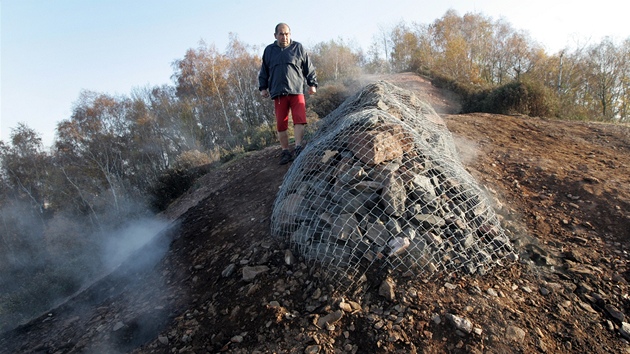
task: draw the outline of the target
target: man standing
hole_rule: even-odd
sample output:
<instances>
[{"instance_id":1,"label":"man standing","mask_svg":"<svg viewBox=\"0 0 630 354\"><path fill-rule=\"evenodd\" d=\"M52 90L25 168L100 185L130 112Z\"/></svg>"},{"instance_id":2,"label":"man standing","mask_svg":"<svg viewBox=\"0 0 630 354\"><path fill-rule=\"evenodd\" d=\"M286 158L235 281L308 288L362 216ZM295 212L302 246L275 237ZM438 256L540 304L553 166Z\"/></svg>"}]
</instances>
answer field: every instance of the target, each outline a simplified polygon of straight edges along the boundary
<instances>
[{"instance_id":1,"label":"man standing","mask_svg":"<svg viewBox=\"0 0 630 354\"><path fill-rule=\"evenodd\" d=\"M262 59L261 69L259 75L259 91L264 98L271 97L274 102L278 138L282 148L282 152L280 164L285 164L293 160L294 156L289 150L288 123L289 111L291 111L294 128L295 147L294 154L296 158L302 150L302 142L306 120L306 105L303 91L305 80L308 87L309 94L315 94L318 86L315 69L302 45L298 42L292 41L289 25L280 22L275 28L274 36L277 40L265 48Z\"/></svg>"}]
</instances>

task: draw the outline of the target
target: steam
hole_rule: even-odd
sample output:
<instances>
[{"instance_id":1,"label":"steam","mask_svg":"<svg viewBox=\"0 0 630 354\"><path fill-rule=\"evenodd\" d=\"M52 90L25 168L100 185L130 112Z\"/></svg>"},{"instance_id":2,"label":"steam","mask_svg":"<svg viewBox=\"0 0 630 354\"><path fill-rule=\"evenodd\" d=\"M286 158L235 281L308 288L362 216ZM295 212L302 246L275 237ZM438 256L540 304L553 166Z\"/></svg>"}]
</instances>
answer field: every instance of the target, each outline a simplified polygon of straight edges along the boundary
<instances>
[{"instance_id":1,"label":"steam","mask_svg":"<svg viewBox=\"0 0 630 354\"><path fill-rule=\"evenodd\" d=\"M121 229L114 232L102 238L104 241L102 257L104 267L108 270L112 270L119 266L122 262L128 259L130 255L134 254L135 262L144 264L146 260L161 256L166 252L166 249L156 249L153 247L149 250L143 250L146 252L137 252L140 248L144 246L168 226L168 222L152 218L144 218L133 221Z\"/></svg>"},{"instance_id":2,"label":"steam","mask_svg":"<svg viewBox=\"0 0 630 354\"><path fill-rule=\"evenodd\" d=\"M79 218L63 212L56 213L54 217L47 219L39 215L27 203L13 202L4 205L0 212L0 315L0 333L9 330L55 308L76 294L85 290L117 269L125 267L116 278L121 289L137 280L129 277L131 273L150 272L152 267L163 258L170 245L169 231L172 227L169 222L157 218L146 212L140 212L140 207L131 203L125 210L135 212L136 217L130 220L121 220L120 215L100 215L100 221L106 220L109 225L101 225L99 232L92 233L84 231L91 222L88 218ZM153 288L155 292L161 291Z\"/></svg>"},{"instance_id":3,"label":"steam","mask_svg":"<svg viewBox=\"0 0 630 354\"><path fill-rule=\"evenodd\" d=\"M453 139L455 143L460 160L465 166L469 166L475 162L479 153L479 148L476 142L461 136L453 135Z\"/></svg>"}]
</instances>

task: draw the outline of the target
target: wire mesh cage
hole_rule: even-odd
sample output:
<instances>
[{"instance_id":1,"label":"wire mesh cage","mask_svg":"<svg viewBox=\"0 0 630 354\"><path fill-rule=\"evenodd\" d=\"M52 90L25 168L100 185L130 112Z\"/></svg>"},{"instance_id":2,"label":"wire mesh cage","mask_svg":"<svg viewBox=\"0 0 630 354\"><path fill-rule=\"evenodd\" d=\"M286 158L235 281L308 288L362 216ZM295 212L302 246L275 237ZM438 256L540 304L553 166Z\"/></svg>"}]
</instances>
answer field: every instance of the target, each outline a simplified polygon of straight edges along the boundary
<instances>
[{"instance_id":1,"label":"wire mesh cage","mask_svg":"<svg viewBox=\"0 0 630 354\"><path fill-rule=\"evenodd\" d=\"M372 274L386 269L404 276L430 277L441 272L464 272L468 274L483 274L506 258L516 257L513 247L483 191L459 160L453 138L441 119L429 105L410 92L383 81L366 86L320 122L320 127L287 172L274 204L271 222L272 236L289 243L290 247L309 263L318 265L325 278L341 291L355 289Z\"/></svg>"}]
</instances>

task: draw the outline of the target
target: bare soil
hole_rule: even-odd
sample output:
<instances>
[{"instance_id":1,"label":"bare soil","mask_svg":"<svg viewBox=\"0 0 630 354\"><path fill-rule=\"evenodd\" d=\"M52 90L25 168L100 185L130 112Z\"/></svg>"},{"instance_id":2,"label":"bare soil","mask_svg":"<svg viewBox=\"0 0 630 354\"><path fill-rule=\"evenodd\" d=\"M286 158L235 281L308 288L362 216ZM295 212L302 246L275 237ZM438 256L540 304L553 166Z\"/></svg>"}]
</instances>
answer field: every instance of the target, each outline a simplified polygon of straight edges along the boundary
<instances>
[{"instance_id":1,"label":"bare soil","mask_svg":"<svg viewBox=\"0 0 630 354\"><path fill-rule=\"evenodd\" d=\"M286 254L287 245L271 238L269 221L275 197L288 166L278 166L280 148L270 148L252 153L212 171L198 181L194 189L171 206L162 216L175 224L141 252L159 255L138 264L137 257L61 306L24 325L0 335L0 353L396 353L630 353L630 345L620 329L630 314L628 253L630 237L630 126L555 120L535 117L480 114L457 114L459 107L455 96L432 87L426 80L411 73L380 77L414 92L437 108L453 135L466 168L487 191L520 253L520 261L506 263L484 276L445 274L429 279L395 279L395 299L389 300L379 294L378 284L361 294L341 294L320 278L317 270ZM268 269L251 280L243 280L243 268L264 265ZM453 323L451 314L470 322L471 328Z\"/></svg>"}]
</instances>

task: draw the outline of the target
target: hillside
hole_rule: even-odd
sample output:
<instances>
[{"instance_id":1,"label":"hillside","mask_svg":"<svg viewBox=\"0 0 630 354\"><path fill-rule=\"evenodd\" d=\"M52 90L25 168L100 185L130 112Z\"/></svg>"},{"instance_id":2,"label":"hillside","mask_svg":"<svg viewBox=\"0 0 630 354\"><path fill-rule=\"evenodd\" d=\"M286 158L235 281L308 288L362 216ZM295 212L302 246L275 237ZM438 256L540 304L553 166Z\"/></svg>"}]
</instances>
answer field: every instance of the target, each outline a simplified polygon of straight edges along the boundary
<instances>
[{"instance_id":1,"label":"hillside","mask_svg":"<svg viewBox=\"0 0 630 354\"><path fill-rule=\"evenodd\" d=\"M378 285L363 294L346 295L336 293L334 287L322 281L318 272L286 253L287 245L275 242L270 235L270 216L274 200L288 166L278 166L279 148L270 148L247 155L205 175L190 192L175 203L162 216L174 221L174 226L113 273L47 314L0 336L0 353L213 353L343 353L478 353L537 352L630 353L630 345L620 329L630 313L628 254L630 238L630 126L562 121L530 117L481 114L458 115L454 97L431 86L425 79L409 74L379 77L414 92L434 106L453 134L466 169L485 187L522 258L518 262L506 263L484 276L443 275L435 279L396 279L393 299L381 296Z\"/></svg>"}]
</instances>

